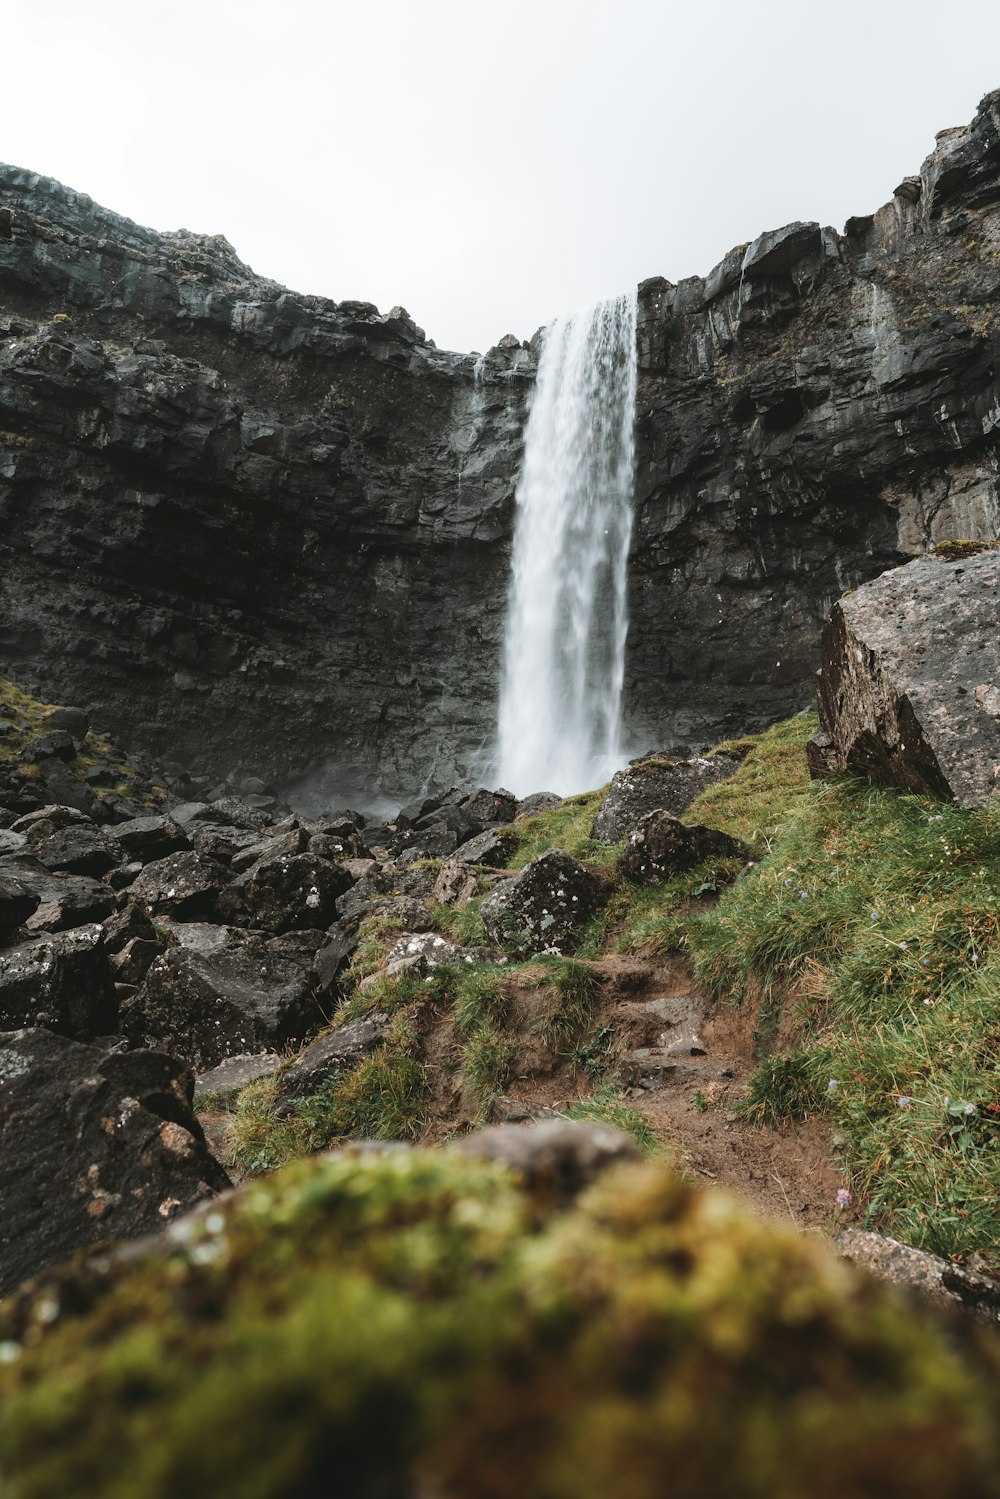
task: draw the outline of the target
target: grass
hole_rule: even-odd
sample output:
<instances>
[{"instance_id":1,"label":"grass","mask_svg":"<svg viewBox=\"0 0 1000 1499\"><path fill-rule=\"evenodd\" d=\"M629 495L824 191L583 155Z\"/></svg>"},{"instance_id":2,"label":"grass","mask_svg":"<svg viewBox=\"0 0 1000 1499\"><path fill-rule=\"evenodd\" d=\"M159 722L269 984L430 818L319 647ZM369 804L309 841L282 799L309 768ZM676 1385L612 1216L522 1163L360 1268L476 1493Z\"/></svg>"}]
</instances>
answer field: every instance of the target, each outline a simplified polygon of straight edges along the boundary
<instances>
[{"instance_id":1,"label":"grass","mask_svg":"<svg viewBox=\"0 0 1000 1499\"><path fill-rule=\"evenodd\" d=\"M652 1155L657 1148L659 1143L649 1123L635 1108L628 1104L620 1090L607 1083L588 1098L581 1100L564 1111L567 1118L576 1121L603 1124L629 1134L645 1154Z\"/></svg>"},{"instance_id":2,"label":"grass","mask_svg":"<svg viewBox=\"0 0 1000 1499\"><path fill-rule=\"evenodd\" d=\"M696 975L723 1001L761 1004L764 1032L795 1005L800 1010L799 1043L783 1053L761 1060L745 1107L758 1122L773 1124L819 1110L826 1114L845 1137L845 1161L855 1193L866 1203L869 1223L912 1243L950 1256L1000 1245L1000 805L974 811L846 778L791 790L784 824L766 836L769 850L756 868L692 925L688 940Z\"/></svg>"},{"instance_id":3,"label":"grass","mask_svg":"<svg viewBox=\"0 0 1000 1499\"><path fill-rule=\"evenodd\" d=\"M589 837L592 824L607 791L605 787L593 792L568 798L559 805L544 812L513 824L515 840L509 859L509 868L519 869L551 848L557 848L599 871L613 868L617 857L617 849L594 841Z\"/></svg>"}]
</instances>

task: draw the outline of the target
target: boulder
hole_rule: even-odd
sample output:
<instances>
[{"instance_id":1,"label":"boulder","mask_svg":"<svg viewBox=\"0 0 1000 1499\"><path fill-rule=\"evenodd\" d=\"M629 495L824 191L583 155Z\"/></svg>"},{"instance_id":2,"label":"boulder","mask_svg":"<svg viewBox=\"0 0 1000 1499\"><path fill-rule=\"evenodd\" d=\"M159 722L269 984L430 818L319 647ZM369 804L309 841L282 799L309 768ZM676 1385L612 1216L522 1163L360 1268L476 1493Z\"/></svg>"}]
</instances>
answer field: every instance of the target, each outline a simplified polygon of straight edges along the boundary
<instances>
[{"instance_id":1,"label":"boulder","mask_svg":"<svg viewBox=\"0 0 1000 1499\"><path fill-rule=\"evenodd\" d=\"M485 827L497 824L507 824L512 822L518 811L518 800L512 793L502 788L494 791L478 788L472 795L463 799L460 804L462 812Z\"/></svg>"},{"instance_id":2,"label":"boulder","mask_svg":"<svg viewBox=\"0 0 1000 1499\"><path fill-rule=\"evenodd\" d=\"M477 874L457 857L451 857L443 862L438 874L432 894L436 901L460 909L478 894L479 882Z\"/></svg>"},{"instance_id":3,"label":"boulder","mask_svg":"<svg viewBox=\"0 0 1000 1499\"><path fill-rule=\"evenodd\" d=\"M75 825L91 825L91 820L76 807L52 803L42 806L19 817L11 825L13 830L40 839L55 831Z\"/></svg>"},{"instance_id":4,"label":"boulder","mask_svg":"<svg viewBox=\"0 0 1000 1499\"><path fill-rule=\"evenodd\" d=\"M105 945L109 953L118 953L134 938L153 940L156 934L153 924L143 907L131 901L106 921L103 926Z\"/></svg>"},{"instance_id":5,"label":"boulder","mask_svg":"<svg viewBox=\"0 0 1000 1499\"><path fill-rule=\"evenodd\" d=\"M465 866L478 864L495 867L505 866L515 842L512 832L503 828L485 831L459 845L454 852L454 859Z\"/></svg>"},{"instance_id":6,"label":"boulder","mask_svg":"<svg viewBox=\"0 0 1000 1499\"><path fill-rule=\"evenodd\" d=\"M517 875L502 882L484 899L481 909L483 924L491 940L524 955L545 952L565 953L572 949L578 929L595 915L605 893L604 883L563 851L552 849L533 860Z\"/></svg>"},{"instance_id":7,"label":"boulder","mask_svg":"<svg viewBox=\"0 0 1000 1499\"><path fill-rule=\"evenodd\" d=\"M126 861L136 860L144 864L162 859L173 853L186 850L192 847L189 837L173 819L166 815L151 815L132 819L115 826L108 836Z\"/></svg>"},{"instance_id":8,"label":"boulder","mask_svg":"<svg viewBox=\"0 0 1000 1499\"><path fill-rule=\"evenodd\" d=\"M531 794L519 802L515 820L519 821L539 814L561 804L563 799L558 794L549 792L538 792Z\"/></svg>"},{"instance_id":9,"label":"boulder","mask_svg":"<svg viewBox=\"0 0 1000 1499\"><path fill-rule=\"evenodd\" d=\"M209 1071L201 1074L195 1079L194 1098L196 1102L212 1094L238 1092L262 1078L272 1076L282 1068L284 1057L273 1050L230 1057Z\"/></svg>"},{"instance_id":10,"label":"boulder","mask_svg":"<svg viewBox=\"0 0 1000 1499\"><path fill-rule=\"evenodd\" d=\"M667 811L657 810L644 817L630 834L621 857L622 872L631 880L638 883L658 883L709 858L749 857L749 851L746 846L728 835L701 825L688 826Z\"/></svg>"},{"instance_id":11,"label":"boulder","mask_svg":"<svg viewBox=\"0 0 1000 1499\"><path fill-rule=\"evenodd\" d=\"M838 768L856 770L874 781L933 796L953 799L966 809L984 805L1000 784L1000 552L989 550L951 562L932 554L886 573L838 601L824 632L818 697L821 720Z\"/></svg>"},{"instance_id":12,"label":"boulder","mask_svg":"<svg viewBox=\"0 0 1000 1499\"><path fill-rule=\"evenodd\" d=\"M13 1030L28 1026L42 1026L77 1039L113 1032L118 1021L118 1004L100 925L90 925L37 938L0 953L0 1030Z\"/></svg>"},{"instance_id":13,"label":"boulder","mask_svg":"<svg viewBox=\"0 0 1000 1499\"><path fill-rule=\"evenodd\" d=\"M464 948L430 930L418 932L404 932L388 953L385 972L390 975L408 972L424 977L433 967L455 964L470 964L495 961L496 955L487 949Z\"/></svg>"},{"instance_id":14,"label":"boulder","mask_svg":"<svg viewBox=\"0 0 1000 1499\"><path fill-rule=\"evenodd\" d=\"M302 853L285 857L266 855L226 886L219 897L218 908L222 920L234 925L252 927L278 933L307 928L324 928L336 918L338 898L349 890L352 882L350 876L341 866Z\"/></svg>"},{"instance_id":15,"label":"boulder","mask_svg":"<svg viewBox=\"0 0 1000 1499\"><path fill-rule=\"evenodd\" d=\"M312 959L325 940L322 932L294 933L279 937L264 932L196 923L182 923L171 928L178 941L153 961L137 994L122 1006L121 1028L133 1045L153 1046L180 1056L200 1073L213 1068L230 1056L279 1047L317 1029L325 1018L316 996Z\"/></svg>"},{"instance_id":16,"label":"boulder","mask_svg":"<svg viewBox=\"0 0 1000 1499\"><path fill-rule=\"evenodd\" d=\"M310 1042L281 1076L275 1101L277 1115L282 1118L289 1110L291 1100L313 1095L340 1073L352 1069L369 1054L383 1045L386 1037L384 1018L376 1019L366 1017L351 1021Z\"/></svg>"},{"instance_id":17,"label":"boulder","mask_svg":"<svg viewBox=\"0 0 1000 1499\"><path fill-rule=\"evenodd\" d=\"M32 913L41 901L38 893L15 878L0 873L0 946L6 946L24 922Z\"/></svg>"},{"instance_id":18,"label":"boulder","mask_svg":"<svg viewBox=\"0 0 1000 1499\"><path fill-rule=\"evenodd\" d=\"M133 883L130 890L131 899L142 904L150 916L168 916L180 921L196 921L214 918L220 893L229 875L222 865L193 851L181 851L147 865Z\"/></svg>"},{"instance_id":19,"label":"boulder","mask_svg":"<svg viewBox=\"0 0 1000 1499\"><path fill-rule=\"evenodd\" d=\"M146 1052L115 1054L37 1028L0 1034L0 1202L0 1296L12 1291L21 1281L94 1242L136 1237L157 1232L167 1221L229 1185L227 1174L209 1154L191 1106L193 1076L175 1059Z\"/></svg>"},{"instance_id":20,"label":"boulder","mask_svg":"<svg viewBox=\"0 0 1000 1499\"><path fill-rule=\"evenodd\" d=\"M40 839L28 838L39 861L51 871L60 871L97 877L106 873L118 863L118 858L104 834L90 823L71 825Z\"/></svg>"},{"instance_id":21,"label":"boulder","mask_svg":"<svg viewBox=\"0 0 1000 1499\"><path fill-rule=\"evenodd\" d=\"M849 1229L839 1232L834 1241L835 1247L843 1257L860 1266L876 1277L900 1286L942 1308L967 1314L977 1321L995 1328L1000 1324L1000 1284L994 1276L980 1274L974 1269L876 1233L858 1229Z\"/></svg>"},{"instance_id":22,"label":"boulder","mask_svg":"<svg viewBox=\"0 0 1000 1499\"><path fill-rule=\"evenodd\" d=\"M631 765L615 774L592 826L591 837L596 841L610 845L624 840L643 816L657 809L664 809L678 816L682 815L694 799L707 787L729 778L739 769L740 761L733 757L721 755L672 762L656 758Z\"/></svg>"},{"instance_id":23,"label":"boulder","mask_svg":"<svg viewBox=\"0 0 1000 1499\"><path fill-rule=\"evenodd\" d=\"M106 919L115 910L115 895L108 885L89 877L48 871L31 853L20 853L0 860L0 873L15 879L39 896L39 903L25 922L26 930L34 932L55 932Z\"/></svg>"},{"instance_id":24,"label":"boulder","mask_svg":"<svg viewBox=\"0 0 1000 1499\"><path fill-rule=\"evenodd\" d=\"M308 833L303 828L295 828L277 835L257 840L234 854L231 860L231 868L235 874L243 873L259 862L286 859L307 851L310 840Z\"/></svg>"}]
</instances>

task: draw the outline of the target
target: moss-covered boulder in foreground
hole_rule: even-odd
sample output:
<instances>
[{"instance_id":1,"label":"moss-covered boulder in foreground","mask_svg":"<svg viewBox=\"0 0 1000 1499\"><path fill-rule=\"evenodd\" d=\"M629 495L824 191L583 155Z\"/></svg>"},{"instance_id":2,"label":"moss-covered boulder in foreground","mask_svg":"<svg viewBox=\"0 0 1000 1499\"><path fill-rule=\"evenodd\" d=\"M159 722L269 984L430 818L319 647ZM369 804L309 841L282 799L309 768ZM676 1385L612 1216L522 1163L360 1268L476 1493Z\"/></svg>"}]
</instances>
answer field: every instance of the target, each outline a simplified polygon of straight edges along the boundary
<instances>
[{"instance_id":1,"label":"moss-covered boulder in foreground","mask_svg":"<svg viewBox=\"0 0 1000 1499\"><path fill-rule=\"evenodd\" d=\"M1000 1494L996 1356L990 1349L959 1352L936 1325L919 1319L813 1242L755 1221L722 1195L696 1193L662 1165L622 1165L608 1171L568 1209L545 1205L505 1169L444 1152L401 1150L378 1157L352 1153L302 1162L208 1210L164 1251L63 1273L0 1308L0 1486L6 1499L223 1499L311 1499L315 1496L466 1496L487 1499L660 1499L664 1495L831 1499Z\"/></svg>"}]
</instances>

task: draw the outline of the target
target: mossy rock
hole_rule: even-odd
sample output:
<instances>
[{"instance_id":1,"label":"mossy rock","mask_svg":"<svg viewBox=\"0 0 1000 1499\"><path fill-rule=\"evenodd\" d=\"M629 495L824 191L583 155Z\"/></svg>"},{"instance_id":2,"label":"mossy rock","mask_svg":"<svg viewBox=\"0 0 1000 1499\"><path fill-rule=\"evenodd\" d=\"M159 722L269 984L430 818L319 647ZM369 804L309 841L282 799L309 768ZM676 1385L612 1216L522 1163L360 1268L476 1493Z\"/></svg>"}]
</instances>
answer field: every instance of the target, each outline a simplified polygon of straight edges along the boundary
<instances>
[{"instance_id":1,"label":"mossy rock","mask_svg":"<svg viewBox=\"0 0 1000 1499\"><path fill-rule=\"evenodd\" d=\"M361 1152L304 1161L210 1209L160 1250L71 1268L0 1308L0 1471L5 1499L225 1499L310 1499L326 1493L399 1499L416 1493L489 1499L662 1499L662 1495L774 1499L1000 1494L997 1351L961 1352L940 1329L837 1260L820 1244L753 1219L724 1196L695 1191L660 1164L614 1166L567 1208L552 1208L504 1168L443 1151L399 1150L377 1157Z\"/></svg>"}]
</instances>

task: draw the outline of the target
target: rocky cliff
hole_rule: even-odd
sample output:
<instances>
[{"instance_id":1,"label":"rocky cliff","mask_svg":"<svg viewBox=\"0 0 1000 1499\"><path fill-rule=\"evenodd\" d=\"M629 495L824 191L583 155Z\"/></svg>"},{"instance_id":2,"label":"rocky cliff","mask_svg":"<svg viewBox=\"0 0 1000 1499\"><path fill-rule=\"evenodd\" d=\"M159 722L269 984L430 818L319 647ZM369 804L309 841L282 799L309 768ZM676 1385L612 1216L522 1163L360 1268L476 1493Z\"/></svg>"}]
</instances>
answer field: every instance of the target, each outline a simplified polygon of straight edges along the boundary
<instances>
[{"instance_id":1,"label":"rocky cliff","mask_svg":"<svg viewBox=\"0 0 1000 1499\"><path fill-rule=\"evenodd\" d=\"M223 238L145 230L46 178L0 167L0 514L2 521L0 644L11 673L55 698L84 700L143 747L216 776L241 768L281 779L336 762L344 780L378 771L390 785L420 778L482 738L489 719L506 582L506 548L532 356L510 338L484 358L438 352L404 310L297 296L252 274Z\"/></svg>"},{"instance_id":2,"label":"rocky cliff","mask_svg":"<svg viewBox=\"0 0 1000 1499\"><path fill-rule=\"evenodd\" d=\"M632 566L632 607L627 686L632 721L642 737L700 735L723 719L736 727L808 698L822 621L839 594L940 540L999 535L1000 335L1000 94L987 95L970 127L943 131L918 177L907 177L878 213L849 220L842 235L814 223L795 223L736 248L704 279L646 281L640 289L637 521Z\"/></svg>"},{"instance_id":3,"label":"rocky cliff","mask_svg":"<svg viewBox=\"0 0 1000 1499\"><path fill-rule=\"evenodd\" d=\"M299 296L253 275L223 238L144 230L50 180L0 167L0 644L6 669L28 686L94 706L135 744L210 775L259 773L286 781L326 766L332 795L350 790L350 774L401 789L436 773L445 779L491 735L522 420L535 365L530 350L507 338L484 358L438 352L403 310ZM987 97L969 128L944 132L918 177L905 179L887 206L836 231L796 223L731 251L706 279L645 281L640 291L637 503L626 690L630 728L640 742L706 738L723 727L755 725L809 699L822 619L839 593L941 539L999 534L1000 92Z\"/></svg>"}]
</instances>

